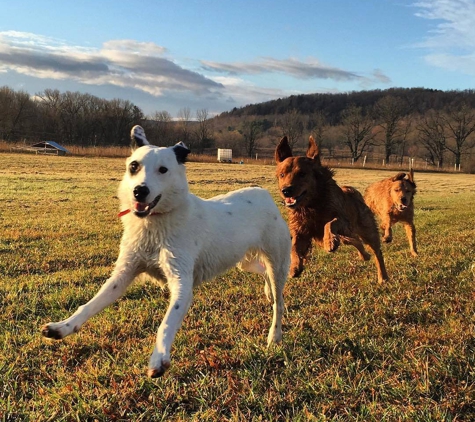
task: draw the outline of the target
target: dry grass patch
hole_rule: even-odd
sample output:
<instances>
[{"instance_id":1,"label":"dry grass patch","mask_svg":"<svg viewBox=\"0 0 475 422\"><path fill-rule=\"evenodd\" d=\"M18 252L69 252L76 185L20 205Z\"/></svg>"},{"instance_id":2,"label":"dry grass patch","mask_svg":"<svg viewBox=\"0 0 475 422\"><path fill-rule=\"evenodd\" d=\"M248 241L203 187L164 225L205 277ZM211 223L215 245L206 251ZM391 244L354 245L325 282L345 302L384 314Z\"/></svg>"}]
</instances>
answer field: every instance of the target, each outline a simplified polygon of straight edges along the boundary
<instances>
[{"instance_id":1,"label":"dry grass patch","mask_svg":"<svg viewBox=\"0 0 475 422\"><path fill-rule=\"evenodd\" d=\"M336 254L326 254L316 247L302 277L287 283L283 346L265 349L269 312L261 278L234 269L197 289L194 302L174 343L172 369L164 378L154 381L146 379L145 370L158 325L166 309L167 293L151 283L137 283L121 300L88 322L78 334L56 343L43 339L38 330L44 322L64 318L92 296L108 276L117 255L121 231L116 190L124 168L124 159L34 156L2 153L0 194L0 413L4 420L60 421L81 420L115 421L188 420L238 421L242 420L353 421L467 421L475 419L474 276L470 268L474 261L475 240L475 175L417 173L416 217L420 254L417 259L410 258L403 229L395 225L393 244L383 246L390 282L378 287L371 262L360 262L352 248L343 246ZM265 187L278 199L273 166L188 163L191 191L205 198L254 183ZM387 177L393 172L367 170L337 170L336 181L363 189L374 181Z\"/></svg>"}]
</instances>

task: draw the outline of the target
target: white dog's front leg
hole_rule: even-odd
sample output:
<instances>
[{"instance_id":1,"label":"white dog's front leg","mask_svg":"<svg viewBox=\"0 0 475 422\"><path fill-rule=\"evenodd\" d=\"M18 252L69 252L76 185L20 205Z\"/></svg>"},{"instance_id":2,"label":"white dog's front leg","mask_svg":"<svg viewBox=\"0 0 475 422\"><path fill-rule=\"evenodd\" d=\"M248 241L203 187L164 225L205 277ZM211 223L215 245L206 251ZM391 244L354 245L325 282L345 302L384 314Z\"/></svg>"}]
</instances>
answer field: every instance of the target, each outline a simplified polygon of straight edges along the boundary
<instances>
[{"instance_id":1,"label":"white dog's front leg","mask_svg":"<svg viewBox=\"0 0 475 422\"><path fill-rule=\"evenodd\" d=\"M49 338L57 339L61 339L79 330L86 321L112 303L124 294L127 288L136 276L136 266L126 259L120 259L117 263L114 271L112 275L104 284L96 295L88 302L84 305L80 306L74 314L68 318L62 321L54 323L48 323L42 327L42 335Z\"/></svg>"},{"instance_id":2,"label":"white dog's front leg","mask_svg":"<svg viewBox=\"0 0 475 422\"><path fill-rule=\"evenodd\" d=\"M166 370L170 367L170 352L173 341L192 302L193 291L193 283L191 278L187 278L170 282L168 284L170 291L170 302L166 313L159 327L153 352L150 358L148 373L148 377L155 378L164 374Z\"/></svg>"}]
</instances>

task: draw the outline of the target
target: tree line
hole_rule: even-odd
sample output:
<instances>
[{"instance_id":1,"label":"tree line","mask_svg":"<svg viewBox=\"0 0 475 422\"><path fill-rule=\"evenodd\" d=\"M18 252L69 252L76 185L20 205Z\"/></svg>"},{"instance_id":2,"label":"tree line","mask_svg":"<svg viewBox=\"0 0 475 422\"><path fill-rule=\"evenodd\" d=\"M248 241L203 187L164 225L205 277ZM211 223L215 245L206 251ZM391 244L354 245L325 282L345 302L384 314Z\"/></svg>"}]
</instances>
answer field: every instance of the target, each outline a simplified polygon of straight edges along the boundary
<instances>
[{"instance_id":1,"label":"tree line","mask_svg":"<svg viewBox=\"0 0 475 422\"><path fill-rule=\"evenodd\" d=\"M340 94L318 94L300 95L242 107L221 114L218 118L224 121L252 121L254 125L273 121L272 127L259 134L263 138L253 145L274 145L279 136L287 135L291 147L304 149L309 135L313 135L320 147L326 150L328 156L344 156L354 163L371 154L378 154L386 164L399 161L408 156L424 159L430 165L441 167L449 161L459 167L463 157L475 170L472 155L475 144L475 90L453 91L443 91L419 88L410 89L394 88L386 90L363 91Z\"/></svg>"},{"instance_id":2,"label":"tree line","mask_svg":"<svg viewBox=\"0 0 475 422\"><path fill-rule=\"evenodd\" d=\"M120 99L107 100L83 93L48 89L32 97L27 93L4 86L0 88L0 138L8 142L32 142L42 140L52 140L64 145L93 146L128 145L128 134L131 127L138 123L143 125L151 142L158 145L170 145L182 140L195 153L213 152L216 147L233 148L237 155L250 157L272 155L273 149L282 136L287 136L291 147L304 150L309 134L313 135L320 147L331 157L346 157L354 163L369 155L379 154L388 165L409 156L422 158L432 165L442 167L448 162L460 165L464 156L471 157L475 143L475 91L442 91L419 88L364 91L341 94L319 94L299 95L234 109L214 117L204 108L193 112L184 106L175 117L165 110L146 116L140 108L129 101Z\"/></svg>"},{"instance_id":3,"label":"tree line","mask_svg":"<svg viewBox=\"0 0 475 422\"><path fill-rule=\"evenodd\" d=\"M150 116L145 116L142 110L130 101L121 99L105 100L92 95L78 92L61 92L55 89L47 89L31 97L26 91L16 91L4 85L0 90L0 139L9 142L17 142L32 143L38 141L54 141L60 144L82 146L95 146L128 145L130 128L137 123L143 125L151 142L160 145L168 145L181 140L194 148L195 152L202 152L213 145L213 134L211 129L209 112L205 109L198 110L192 115L191 110L185 107L179 111L178 116L174 119L168 111L158 111Z\"/></svg>"}]
</instances>

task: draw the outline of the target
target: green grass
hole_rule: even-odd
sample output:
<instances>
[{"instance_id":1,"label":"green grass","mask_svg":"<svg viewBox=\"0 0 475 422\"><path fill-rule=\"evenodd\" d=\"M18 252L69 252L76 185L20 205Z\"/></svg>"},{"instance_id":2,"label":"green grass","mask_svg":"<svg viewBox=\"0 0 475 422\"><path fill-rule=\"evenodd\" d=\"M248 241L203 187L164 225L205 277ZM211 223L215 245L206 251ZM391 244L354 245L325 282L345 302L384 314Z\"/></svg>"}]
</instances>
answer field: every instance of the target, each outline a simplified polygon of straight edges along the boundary
<instances>
[{"instance_id":1,"label":"green grass","mask_svg":"<svg viewBox=\"0 0 475 422\"><path fill-rule=\"evenodd\" d=\"M390 281L378 286L374 262L360 262L354 249L344 246L334 255L315 248L302 278L289 280L285 291L284 344L266 350L266 338L272 311L265 299L262 278L233 269L196 290L194 302L174 343L171 370L161 379L149 380L145 373L157 329L167 307L168 293L152 283L140 282L132 286L123 298L84 325L79 333L58 342L42 338L39 330L43 323L63 319L92 297L110 273L117 255L121 231L116 190L124 168L124 159L44 157L16 154L1 154L0 197L0 416L3 420L48 421L172 421L177 420L216 421L466 421L475 420L475 296L473 266L475 246L475 175L417 173L416 222L420 257L411 259L403 227L395 226L393 243L383 248ZM191 190L204 198L256 183L269 189L278 202L273 166L191 163L187 164ZM392 174L382 170L340 170L336 174L337 181L363 190L370 183Z\"/></svg>"}]
</instances>

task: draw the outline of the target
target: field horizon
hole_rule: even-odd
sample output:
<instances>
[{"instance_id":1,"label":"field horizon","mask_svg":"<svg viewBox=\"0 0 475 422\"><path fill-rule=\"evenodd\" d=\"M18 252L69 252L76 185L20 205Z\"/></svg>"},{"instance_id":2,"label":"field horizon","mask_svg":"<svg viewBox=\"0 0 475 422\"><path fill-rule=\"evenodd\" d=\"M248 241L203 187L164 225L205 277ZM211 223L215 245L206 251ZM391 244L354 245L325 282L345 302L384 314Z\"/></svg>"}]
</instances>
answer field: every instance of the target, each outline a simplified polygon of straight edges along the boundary
<instances>
[{"instance_id":1,"label":"field horizon","mask_svg":"<svg viewBox=\"0 0 475 422\"><path fill-rule=\"evenodd\" d=\"M93 296L113 270L122 230L116 192L125 167L123 158L65 157L2 153L0 196L0 417L6 421L166 421L475 421L475 174L416 172L415 220L420 257L411 258L403 227L396 224L392 243L382 246L390 281L378 286L374 261L360 262L355 249L345 245L332 255L315 247L302 277L287 280L282 345L266 349L266 338L272 311L265 298L262 277L232 269L196 289L193 303L176 338L172 352L172 366L165 376L153 381L145 375L156 332L168 304L168 292L147 281L137 281L120 300L86 323L79 333L57 342L42 338L40 328L45 323L65 318ZM269 190L285 218L272 165L226 164L193 162L186 164L191 193L207 198L246 186L259 185ZM335 177L340 185L352 185L362 192L369 184L394 174L395 170L338 168Z\"/></svg>"}]
</instances>

